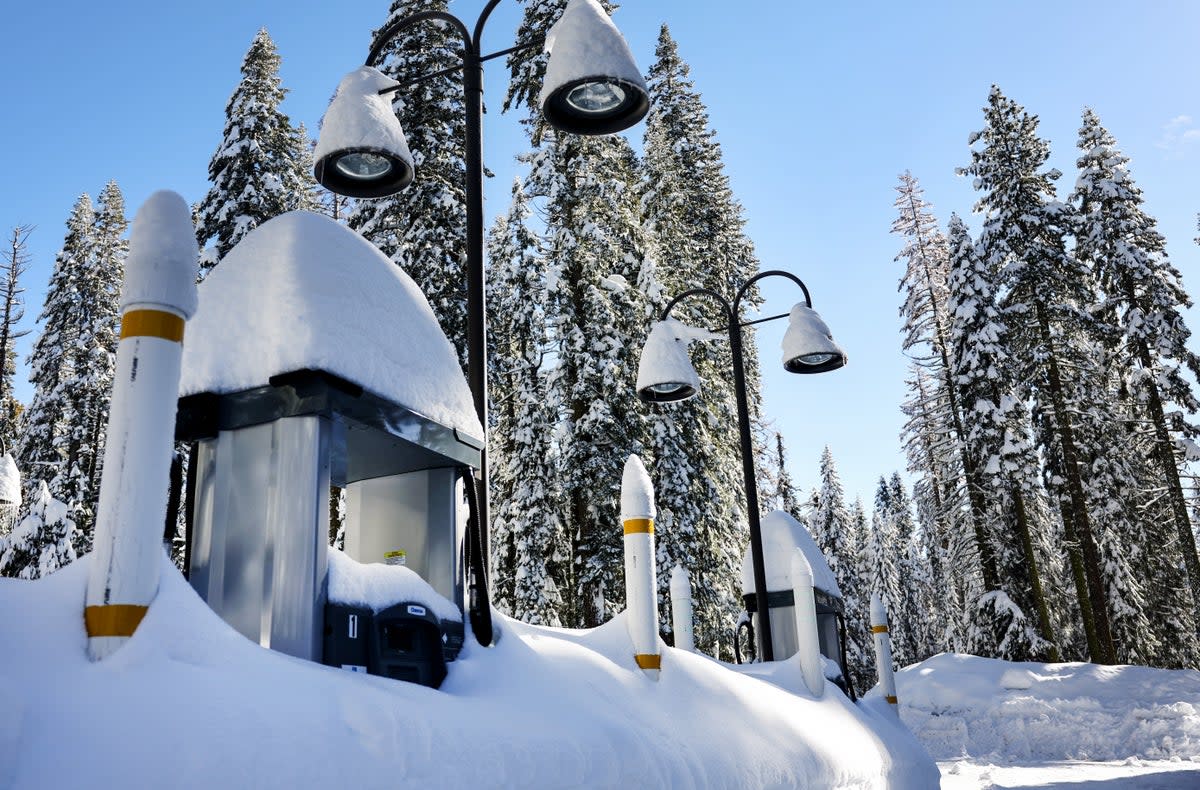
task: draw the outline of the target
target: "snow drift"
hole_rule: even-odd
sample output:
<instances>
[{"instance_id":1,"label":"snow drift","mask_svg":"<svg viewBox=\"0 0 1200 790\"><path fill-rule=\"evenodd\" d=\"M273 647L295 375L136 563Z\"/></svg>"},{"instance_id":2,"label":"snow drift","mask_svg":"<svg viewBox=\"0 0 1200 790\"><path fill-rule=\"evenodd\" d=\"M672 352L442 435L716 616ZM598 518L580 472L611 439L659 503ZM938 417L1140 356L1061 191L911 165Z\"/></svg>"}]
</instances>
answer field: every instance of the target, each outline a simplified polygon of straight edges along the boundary
<instances>
[{"instance_id":1,"label":"snow drift","mask_svg":"<svg viewBox=\"0 0 1200 790\"><path fill-rule=\"evenodd\" d=\"M798 665L778 661L766 683L699 655L666 648L659 682L648 680L636 666L622 615L590 632L541 628L496 616L503 636L495 648L480 648L471 638L440 690L327 668L258 647L221 622L164 558L160 591L137 632L117 654L99 664L87 661L81 608L90 558L85 558L38 582L0 580L0 776L0 785L19 788L120 787L673 787L854 787L931 788L938 784L937 768L908 732L871 700L856 706L836 692L817 700L803 692Z\"/></svg>"}]
</instances>

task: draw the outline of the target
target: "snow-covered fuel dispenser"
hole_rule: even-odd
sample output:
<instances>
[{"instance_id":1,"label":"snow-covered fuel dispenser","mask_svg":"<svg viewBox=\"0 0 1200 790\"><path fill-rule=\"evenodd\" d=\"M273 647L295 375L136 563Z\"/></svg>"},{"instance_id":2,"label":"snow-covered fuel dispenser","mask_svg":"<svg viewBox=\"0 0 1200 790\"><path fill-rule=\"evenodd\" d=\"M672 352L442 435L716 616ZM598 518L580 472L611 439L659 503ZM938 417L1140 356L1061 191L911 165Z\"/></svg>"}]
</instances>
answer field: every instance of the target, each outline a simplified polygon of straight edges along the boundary
<instances>
[{"instance_id":1,"label":"snow-covered fuel dispenser","mask_svg":"<svg viewBox=\"0 0 1200 790\"><path fill-rule=\"evenodd\" d=\"M776 660L783 660L797 653L799 648L795 614L795 601L792 578L792 558L797 547L803 552L812 569L817 628L820 652L839 671L827 672L828 678L849 691L842 640L844 604L836 579L826 560L803 524L784 511L777 510L763 516L761 526L773 653ZM740 663L743 659L742 646L746 645L753 651L760 615L757 611L751 552L748 547L742 563L743 602L746 608L736 628L735 656Z\"/></svg>"},{"instance_id":2,"label":"snow-covered fuel dispenser","mask_svg":"<svg viewBox=\"0 0 1200 790\"><path fill-rule=\"evenodd\" d=\"M248 234L200 283L200 307L191 323L185 348L176 435L191 446L185 495L189 582L218 615L259 645L313 661L438 686L462 644L469 591L467 486L462 483L480 463L483 434L458 360L423 295L407 275L360 236L320 215L296 211L269 221ZM344 552L329 548L332 497L339 488L345 491Z\"/></svg>"}]
</instances>

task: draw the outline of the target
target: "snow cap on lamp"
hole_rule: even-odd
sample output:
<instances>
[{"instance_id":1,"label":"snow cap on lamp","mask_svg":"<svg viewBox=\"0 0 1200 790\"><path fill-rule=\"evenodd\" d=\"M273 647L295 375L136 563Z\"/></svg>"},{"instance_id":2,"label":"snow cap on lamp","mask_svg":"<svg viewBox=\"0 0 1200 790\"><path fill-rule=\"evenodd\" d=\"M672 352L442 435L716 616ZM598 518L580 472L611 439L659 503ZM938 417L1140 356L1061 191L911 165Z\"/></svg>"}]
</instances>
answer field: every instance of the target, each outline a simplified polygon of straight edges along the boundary
<instances>
[{"instance_id":1,"label":"snow cap on lamp","mask_svg":"<svg viewBox=\"0 0 1200 790\"><path fill-rule=\"evenodd\" d=\"M698 339L717 339L719 336L704 330L688 326L675 319L669 318L652 324L650 332L644 345L639 363L636 391L643 401L660 402L687 399L700 391L700 378L691 363L687 348L690 341Z\"/></svg>"},{"instance_id":2,"label":"snow cap on lamp","mask_svg":"<svg viewBox=\"0 0 1200 790\"><path fill-rule=\"evenodd\" d=\"M847 360L845 352L834 342L828 326L812 308L803 303L798 303L792 309L789 316L789 325L782 342L784 369L794 373L816 373L830 371L844 366Z\"/></svg>"},{"instance_id":3,"label":"snow cap on lamp","mask_svg":"<svg viewBox=\"0 0 1200 790\"><path fill-rule=\"evenodd\" d=\"M411 182L414 174L413 158L400 124L392 108L391 93L380 94L381 90L396 88L401 84L372 67L363 65L343 78L322 120L320 135L314 154L314 174L318 182L338 194L359 198L376 198L396 193ZM375 165L361 170L354 167L356 154L361 163Z\"/></svg>"},{"instance_id":4,"label":"snow cap on lamp","mask_svg":"<svg viewBox=\"0 0 1200 790\"><path fill-rule=\"evenodd\" d=\"M550 53L539 101L548 122L557 129L577 134L594 135L611 134L633 126L645 116L649 108L649 97L645 82L626 41L597 0L570 0L558 21L552 26L545 39L545 51Z\"/></svg>"}]
</instances>

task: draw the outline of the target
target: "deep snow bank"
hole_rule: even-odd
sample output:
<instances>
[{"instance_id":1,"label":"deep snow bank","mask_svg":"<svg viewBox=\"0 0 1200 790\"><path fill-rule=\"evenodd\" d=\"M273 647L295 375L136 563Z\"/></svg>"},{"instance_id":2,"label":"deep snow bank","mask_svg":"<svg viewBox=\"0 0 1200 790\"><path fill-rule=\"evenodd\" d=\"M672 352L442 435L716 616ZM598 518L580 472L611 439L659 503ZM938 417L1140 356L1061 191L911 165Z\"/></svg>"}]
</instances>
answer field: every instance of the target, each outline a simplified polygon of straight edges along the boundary
<instances>
[{"instance_id":1,"label":"deep snow bank","mask_svg":"<svg viewBox=\"0 0 1200 790\"><path fill-rule=\"evenodd\" d=\"M1001 764L1062 760L1112 761L1133 758L1151 760L1200 760L1200 672L1075 663L1061 664L1013 663L965 655L941 654L896 673L902 719L938 761L967 757Z\"/></svg>"},{"instance_id":2,"label":"deep snow bank","mask_svg":"<svg viewBox=\"0 0 1200 790\"><path fill-rule=\"evenodd\" d=\"M114 657L95 665L86 660L82 615L88 557L49 577L35 582L0 581L0 787L220 787L357 788L595 787L700 788L739 787L888 787L921 790L937 786L937 768L913 738L876 705L854 706L831 686L821 700L786 690L800 673L781 661L771 683L745 676L709 659L664 647L661 680L651 682L637 667L622 618L588 632L532 627L497 617L503 636L496 648L482 649L470 639L440 691L318 666L262 649L220 622L166 560L159 594L134 637Z\"/></svg>"}]
</instances>

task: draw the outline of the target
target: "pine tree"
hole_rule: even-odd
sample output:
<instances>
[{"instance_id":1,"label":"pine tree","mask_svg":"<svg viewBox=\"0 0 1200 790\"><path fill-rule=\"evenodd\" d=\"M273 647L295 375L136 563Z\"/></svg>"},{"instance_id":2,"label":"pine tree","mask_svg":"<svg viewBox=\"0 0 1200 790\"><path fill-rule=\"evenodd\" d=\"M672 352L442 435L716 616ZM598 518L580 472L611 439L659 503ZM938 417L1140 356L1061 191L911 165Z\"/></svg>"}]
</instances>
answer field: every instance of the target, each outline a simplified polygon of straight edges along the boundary
<instances>
[{"instance_id":1,"label":"pine tree","mask_svg":"<svg viewBox=\"0 0 1200 790\"><path fill-rule=\"evenodd\" d=\"M861 500L857 498L848 511L848 529L841 546L842 555L837 576L845 607L846 651L846 664L857 690L861 692L874 686L877 678L872 633L870 629L870 574L868 568L868 546L870 529L867 516Z\"/></svg>"},{"instance_id":2,"label":"pine tree","mask_svg":"<svg viewBox=\"0 0 1200 790\"><path fill-rule=\"evenodd\" d=\"M21 225L12 229L9 246L0 260L0 453L12 452L18 433L18 420L21 408L14 394L13 381L16 371L16 357L15 342L30 333L18 327L24 316L23 293L19 280L27 271L31 261L27 248L28 239L33 230L33 226Z\"/></svg>"},{"instance_id":3,"label":"pine tree","mask_svg":"<svg viewBox=\"0 0 1200 790\"><path fill-rule=\"evenodd\" d=\"M905 300L900 312L905 321L904 351L916 354L915 358L937 382L945 400L945 413L964 483L968 507L964 514L974 541L975 558L985 589L997 589L1000 583L1000 574L985 524L988 505L977 461L968 450L964 436L964 404L958 381L954 378L947 306L948 251L946 238L937 230L937 223L916 179L908 172L901 174L895 204L900 216L893 222L892 232L904 236L905 244L895 260L904 260L907 266L899 287L905 292Z\"/></svg>"},{"instance_id":4,"label":"pine tree","mask_svg":"<svg viewBox=\"0 0 1200 790\"><path fill-rule=\"evenodd\" d=\"M0 537L0 575L25 579L41 578L74 561L77 555L75 547L75 523L70 519L68 506L52 497L46 483L39 482L28 514L9 535Z\"/></svg>"},{"instance_id":5,"label":"pine tree","mask_svg":"<svg viewBox=\"0 0 1200 790\"><path fill-rule=\"evenodd\" d=\"M66 351L66 365L72 376L59 382L65 393L63 402L67 430L56 439L59 457L64 460L49 484L52 494L67 505L76 524L79 554L90 550L114 371L119 327L119 295L128 243L123 237L128 226L122 193L115 182L110 182L101 193L96 209L90 244L74 284L73 311L70 317L73 341Z\"/></svg>"},{"instance_id":6,"label":"pine tree","mask_svg":"<svg viewBox=\"0 0 1200 790\"><path fill-rule=\"evenodd\" d=\"M891 500L891 490L886 479L880 477L877 489L874 507L871 517L865 554L868 564L869 592L879 596L887 611L894 659L901 666L911 659L911 646L907 636L909 623L900 616L905 596L902 586L901 571L899 564L901 540L897 520L897 514Z\"/></svg>"},{"instance_id":7,"label":"pine tree","mask_svg":"<svg viewBox=\"0 0 1200 790\"><path fill-rule=\"evenodd\" d=\"M72 416L68 407L69 384L75 378L73 350L77 344L80 281L86 270L93 244L95 211L91 198L86 193L78 198L66 223L67 230L63 245L57 255L38 323L42 329L28 360L34 393L25 417L17 455L18 467L25 470L23 500L31 505L38 495L39 481L55 477L65 458L60 441L70 428Z\"/></svg>"},{"instance_id":8,"label":"pine tree","mask_svg":"<svg viewBox=\"0 0 1200 790\"><path fill-rule=\"evenodd\" d=\"M497 503L493 516L492 570L496 585L492 595L496 605L521 620L544 625L560 625L561 589L566 587L565 558L553 433L557 408L548 398L546 379L546 356L550 346L545 319L547 261L538 251L538 241L528 227L530 209L520 183L516 182L509 214L497 221L490 238L491 269L489 301L493 316L489 362L493 393L504 393L492 401L494 419L489 442L493 501Z\"/></svg>"},{"instance_id":9,"label":"pine tree","mask_svg":"<svg viewBox=\"0 0 1200 790\"><path fill-rule=\"evenodd\" d=\"M280 57L267 31L264 27L258 31L245 56L241 68L242 77L226 106L226 120L222 141L209 163L210 189L199 205L196 218L197 238L202 248L212 243L201 255L201 271L206 274L249 232L271 218L295 209L313 210L317 205L308 141L305 133L293 127L279 108L286 94L279 76Z\"/></svg>"},{"instance_id":10,"label":"pine tree","mask_svg":"<svg viewBox=\"0 0 1200 790\"><path fill-rule=\"evenodd\" d=\"M1054 181L1062 174L1055 170L1041 170L1049 156L1049 145L1037 135L1038 119L993 86L984 112L986 128L971 135L972 163L959 172L973 176L976 189L982 193L974 208L986 216L979 245L983 258L1005 274L1006 291L1002 305L1013 349L1012 358L1021 363L1013 378L1031 383L1037 390L1050 431L1042 435L1053 441L1047 452L1058 455L1064 484L1061 508L1091 657L1102 664L1116 661L1107 609L1100 555L1081 466L1084 457L1073 415L1083 406L1077 386L1094 368L1093 362L1064 348L1063 337L1077 332L1088 319L1082 308L1089 303L1089 273L1067 249L1066 234L1071 218L1069 208L1055 199Z\"/></svg>"},{"instance_id":11,"label":"pine tree","mask_svg":"<svg viewBox=\"0 0 1200 790\"><path fill-rule=\"evenodd\" d=\"M415 180L399 194L375 200L357 201L349 217L349 225L371 241L415 280L426 296L443 329L465 365L467 336L466 280L463 262L466 258L465 135L466 114L460 75L452 70L461 64L459 36L449 27L432 21L413 26L386 47L377 68L409 87L394 94L394 107L414 156ZM447 11L447 0L394 0L384 27L396 20L421 12ZM413 83L415 79L445 71L449 72Z\"/></svg>"},{"instance_id":12,"label":"pine tree","mask_svg":"<svg viewBox=\"0 0 1200 790\"><path fill-rule=\"evenodd\" d=\"M553 402L561 404L560 459L567 534L572 537L572 586L564 621L569 625L595 626L604 621L623 598L622 549L618 504L623 465L629 455L643 451L644 419L633 396L636 370L635 350L642 347L649 322L640 288L644 248L639 220L635 153L621 137L592 138L564 135L546 143L537 156L530 179L530 195L546 198L546 256L552 265L547 307L548 321L554 327L557 364L550 381Z\"/></svg>"},{"instance_id":13,"label":"pine tree","mask_svg":"<svg viewBox=\"0 0 1200 790\"><path fill-rule=\"evenodd\" d=\"M927 548L932 595L943 626L942 632L928 635L931 642L952 650L962 650L965 644L966 603L981 585L973 535L968 536L962 528L961 512L965 509L957 483L961 472L942 390L937 381L930 378L923 367L910 362L911 377L905 381L910 393L900 408L907 418L901 435L908 460L909 471L918 477L914 485L914 501Z\"/></svg>"},{"instance_id":14,"label":"pine tree","mask_svg":"<svg viewBox=\"0 0 1200 790\"><path fill-rule=\"evenodd\" d=\"M1176 436L1196 437L1198 429L1185 420L1182 412L1195 413L1200 407L1183 370L1200 375L1200 359L1185 346L1190 335L1180 311L1191 306L1177 270L1167 260L1165 240L1143 208L1144 200L1128 169L1128 161L1092 109L1085 109L1079 136L1079 178L1070 199L1078 213L1076 256L1092 270L1100 287L1105 322L1115 330L1107 339L1114 370L1126 374L1133 396L1134 424L1145 424L1153 435L1146 437L1158 472L1152 486L1167 491L1170 507L1163 520L1173 528L1149 520L1149 544L1159 547L1153 554L1164 563L1153 571L1158 580L1170 575L1170 562L1180 555L1191 591L1193 622L1200 622L1200 561L1182 487Z\"/></svg>"},{"instance_id":15,"label":"pine tree","mask_svg":"<svg viewBox=\"0 0 1200 790\"><path fill-rule=\"evenodd\" d=\"M980 258L963 222L955 214L949 225L950 268L948 313L953 317L947 330L952 347L952 374L964 403L964 451L977 471L976 482L992 505L980 515L998 567L997 590L1003 590L1010 602L994 612L1005 618L1018 609L1015 621L1037 623L1037 631L1018 635L1010 622L981 624L982 633L996 634L996 645L1004 644L1008 652L999 655L1008 660L1029 660L1036 657L1056 658L1053 635L1036 549L1038 526L1032 517L1038 511L1033 503L1040 495L1036 473L1039 466L1028 428L1028 415L1016 389L1013 366L1006 347L1006 329L997 309L998 270Z\"/></svg>"},{"instance_id":16,"label":"pine tree","mask_svg":"<svg viewBox=\"0 0 1200 790\"><path fill-rule=\"evenodd\" d=\"M691 288L704 287L731 301L739 288L757 273L757 259L745 229L743 211L732 192L719 145L704 104L665 24L660 31L654 62L646 80L653 104L646 123L642 212L651 258L664 263L656 269L665 294L675 295ZM746 500L737 427L737 408L731 373L733 358L726 343L700 343L692 349L692 362L703 384L699 397L685 405L655 409L657 418L668 416L675 422L671 429L655 429L654 436L675 432L687 453L691 477L661 475L655 480L657 495L681 502L691 500L695 523L676 522L693 543L685 551L693 557L720 558L705 572L698 572L703 581L701 597L719 593L712 601L697 599L698 621L709 623L714 631L726 631L741 598L736 571L746 544ZM760 484L769 481L774 460L760 416L761 392L754 334L746 328L743 339L748 402L754 431L754 451ZM701 328L725 327L729 317L712 309L717 304L691 299L675 307L672 316ZM759 501L764 505L771 501L771 491L759 487ZM759 301L755 292L739 307L743 309Z\"/></svg>"}]
</instances>

